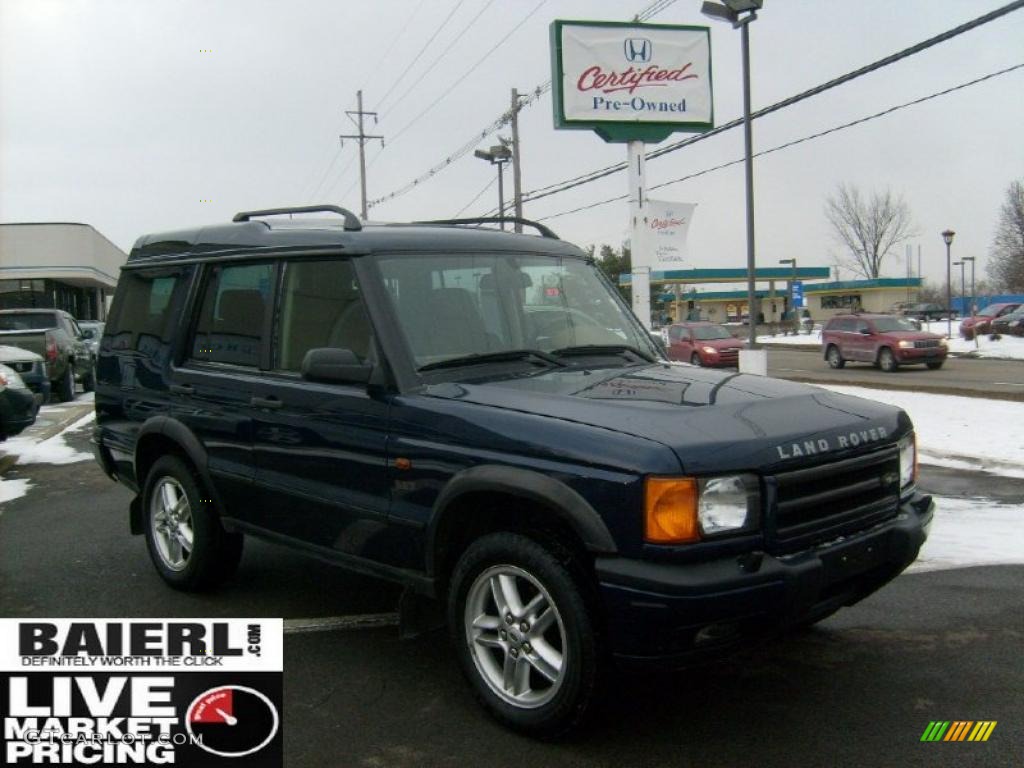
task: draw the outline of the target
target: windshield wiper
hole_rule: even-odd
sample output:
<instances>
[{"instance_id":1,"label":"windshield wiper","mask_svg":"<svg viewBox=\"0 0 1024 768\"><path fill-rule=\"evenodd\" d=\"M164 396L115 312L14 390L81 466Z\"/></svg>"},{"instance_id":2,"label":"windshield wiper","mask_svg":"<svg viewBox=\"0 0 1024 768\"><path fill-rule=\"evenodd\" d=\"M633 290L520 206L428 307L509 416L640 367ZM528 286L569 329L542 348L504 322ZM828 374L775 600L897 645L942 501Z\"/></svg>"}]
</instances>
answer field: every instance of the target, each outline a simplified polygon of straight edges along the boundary
<instances>
[{"instance_id":1,"label":"windshield wiper","mask_svg":"<svg viewBox=\"0 0 1024 768\"><path fill-rule=\"evenodd\" d=\"M484 353L477 353L445 359L421 366L416 370L420 372L425 371L468 366L494 362L514 361L529 358L535 358L555 367L564 367L566 364L544 351L532 349L514 349Z\"/></svg>"},{"instance_id":2,"label":"windshield wiper","mask_svg":"<svg viewBox=\"0 0 1024 768\"><path fill-rule=\"evenodd\" d=\"M628 353L636 356L647 362L654 362L655 358L649 354L629 345L612 344L610 345L584 345L572 346L554 350L551 355L566 357L571 356L610 355Z\"/></svg>"}]
</instances>

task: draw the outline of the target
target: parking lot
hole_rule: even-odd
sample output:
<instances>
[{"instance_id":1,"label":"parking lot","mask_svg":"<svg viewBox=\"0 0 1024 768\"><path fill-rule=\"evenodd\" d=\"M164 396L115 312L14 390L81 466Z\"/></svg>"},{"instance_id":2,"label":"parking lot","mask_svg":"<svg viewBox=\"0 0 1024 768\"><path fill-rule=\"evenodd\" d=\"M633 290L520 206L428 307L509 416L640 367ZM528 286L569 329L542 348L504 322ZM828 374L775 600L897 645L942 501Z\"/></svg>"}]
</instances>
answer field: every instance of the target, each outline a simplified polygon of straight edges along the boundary
<instances>
[{"instance_id":1,"label":"parking lot","mask_svg":"<svg viewBox=\"0 0 1024 768\"><path fill-rule=\"evenodd\" d=\"M27 479L32 487L26 496L4 504L0 520L0 604L3 616L188 617L283 616L286 620L284 728L287 766L401 766L475 764L498 765L794 765L1018 765L1024 740L1024 671L1019 658L1024 634L1024 567L1011 565L909 573L859 605L843 611L815 629L743 652L720 663L664 674L617 671L606 683L606 697L592 724L570 741L551 744L520 738L492 723L476 705L462 680L443 632L407 642L399 639L394 617L399 592L389 584L360 577L250 539L239 575L218 592L198 595L169 591L154 573L141 538L128 536L125 513L130 495L87 461L67 466L19 465L8 471L4 480ZM929 491L952 496L984 496L1007 505L1024 498L1024 481L926 467L921 484ZM999 723L988 743L920 743L920 736L930 720L993 719ZM87 450L87 430L79 430L66 440L73 449Z\"/></svg>"}]
</instances>

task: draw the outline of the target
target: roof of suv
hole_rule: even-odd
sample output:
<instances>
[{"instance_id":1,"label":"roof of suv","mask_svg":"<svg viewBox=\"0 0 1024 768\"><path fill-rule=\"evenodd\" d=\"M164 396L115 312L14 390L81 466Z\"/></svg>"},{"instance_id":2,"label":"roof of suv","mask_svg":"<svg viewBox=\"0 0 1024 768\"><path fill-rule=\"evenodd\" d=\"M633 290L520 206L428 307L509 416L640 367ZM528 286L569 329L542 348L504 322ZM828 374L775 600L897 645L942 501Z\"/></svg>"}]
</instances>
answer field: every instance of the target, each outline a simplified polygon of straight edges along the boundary
<instances>
[{"instance_id":1,"label":"roof of suv","mask_svg":"<svg viewBox=\"0 0 1024 768\"><path fill-rule=\"evenodd\" d=\"M586 257L586 253L576 246L561 240L544 226L521 219L522 224L539 229L541 237L497 230L483 225L500 223L501 219L472 219L402 224L363 224L351 212L332 206L309 207L238 213L231 223L145 235L136 240L128 259L128 263L202 256L228 255L240 252L321 249L328 251L344 250L356 255L375 251L484 252L503 251ZM317 211L342 212L343 219L308 219L250 220L255 216L268 216L286 213L307 213ZM504 222L515 222L512 218L505 217Z\"/></svg>"}]
</instances>

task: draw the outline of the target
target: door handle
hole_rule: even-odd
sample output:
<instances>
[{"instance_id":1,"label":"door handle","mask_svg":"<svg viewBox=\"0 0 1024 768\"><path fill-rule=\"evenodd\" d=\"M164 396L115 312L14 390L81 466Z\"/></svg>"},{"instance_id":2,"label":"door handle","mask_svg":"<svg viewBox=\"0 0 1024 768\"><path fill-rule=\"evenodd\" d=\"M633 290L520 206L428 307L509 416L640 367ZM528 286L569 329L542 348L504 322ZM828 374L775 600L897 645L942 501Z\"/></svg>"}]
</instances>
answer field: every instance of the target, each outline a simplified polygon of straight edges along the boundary
<instances>
[{"instance_id":1,"label":"door handle","mask_svg":"<svg viewBox=\"0 0 1024 768\"><path fill-rule=\"evenodd\" d=\"M283 401L276 397L263 398L254 396L250 400L250 405L261 408L278 409L284 405Z\"/></svg>"},{"instance_id":2,"label":"door handle","mask_svg":"<svg viewBox=\"0 0 1024 768\"><path fill-rule=\"evenodd\" d=\"M194 387L189 384L171 384L169 387L170 392L177 394L182 394L189 395L194 394Z\"/></svg>"}]
</instances>

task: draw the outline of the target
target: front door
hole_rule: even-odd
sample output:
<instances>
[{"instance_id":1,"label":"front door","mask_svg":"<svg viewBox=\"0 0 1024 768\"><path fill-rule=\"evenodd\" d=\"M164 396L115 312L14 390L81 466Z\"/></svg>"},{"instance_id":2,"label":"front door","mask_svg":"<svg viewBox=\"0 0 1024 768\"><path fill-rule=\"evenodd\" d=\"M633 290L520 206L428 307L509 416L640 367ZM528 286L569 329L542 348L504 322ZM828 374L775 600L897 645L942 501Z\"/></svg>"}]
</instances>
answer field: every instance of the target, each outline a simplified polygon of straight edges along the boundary
<instances>
[{"instance_id":1,"label":"front door","mask_svg":"<svg viewBox=\"0 0 1024 768\"><path fill-rule=\"evenodd\" d=\"M302 361L309 350L319 348L345 348L367 362L376 360L375 343L359 287L349 259L323 257L313 260L291 260L284 263L272 366L255 387L253 413L258 501L254 509L254 522L266 530L340 553L386 561L385 528L387 521L388 491L386 462L388 401L383 393L371 393L365 384L316 383L301 378Z\"/></svg>"}]
</instances>

